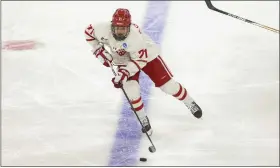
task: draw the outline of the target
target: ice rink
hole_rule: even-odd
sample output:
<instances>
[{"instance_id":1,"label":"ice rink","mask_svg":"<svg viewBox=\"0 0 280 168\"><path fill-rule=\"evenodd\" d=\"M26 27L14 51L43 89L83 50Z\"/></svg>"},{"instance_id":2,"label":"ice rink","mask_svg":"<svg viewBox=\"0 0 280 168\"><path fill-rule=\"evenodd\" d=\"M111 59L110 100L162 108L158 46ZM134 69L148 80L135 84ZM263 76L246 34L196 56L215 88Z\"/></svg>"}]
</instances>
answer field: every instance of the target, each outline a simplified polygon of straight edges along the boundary
<instances>
[{"instance_id":1,"label":"ice rink","mask_svg":"<svg viewBox=\"0 0 280 168\"><path fill-rule=\"evenodd\" d=\"M115 165L129 166L279 166L279 34L255 26L208 9L204 1L190 2L169 2L167 14L160 46L163 58L174 75L175 79L184 85L203 110L203 119L197 120L181 102L163 93L160 89L152 87L147 98L148 104L145 108L150 119L154 132L152 138L158 152L153 153L148 152L149 142L143 134L139 145L135 147L136 152L119 151L117 159ZM84 39L84 29L91 23L110 21L114 10L121 7L130 9L133 22L142 26L146 17L148 1L127 2L53 1L34 2L22 1L3 1L2 6L1 22L2 43L15 40L31 40L37 43L34 49L17 51L2 49L1 60L1 154L2 166L108 166L110 161L115 155L112 151L116 137L116 132L119 126L120 115L124 100L121 90L115 89L111 83L112 73L108 68L103 67L91 53L91 49ZM237 15L274 28L279 29L279 1L269 1L243 2L213 2L216 7ZM139 157L146 157L148 162L138 162ZM127 162L125 158L132 158L133 162Z\"/></svg>"}]
</instances>

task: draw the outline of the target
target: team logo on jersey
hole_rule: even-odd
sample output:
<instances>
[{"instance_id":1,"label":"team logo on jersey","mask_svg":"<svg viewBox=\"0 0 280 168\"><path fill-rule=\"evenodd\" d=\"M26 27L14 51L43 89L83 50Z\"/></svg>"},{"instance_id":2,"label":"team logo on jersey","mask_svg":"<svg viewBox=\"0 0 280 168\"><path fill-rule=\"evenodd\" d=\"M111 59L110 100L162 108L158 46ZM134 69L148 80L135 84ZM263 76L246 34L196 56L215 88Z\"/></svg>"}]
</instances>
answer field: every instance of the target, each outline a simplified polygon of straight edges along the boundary
<instances>
[{"instance_id":1,"label":"team logo on jersey","mask_svg":"<svg viewBox=\"0 0 280 168\"><path fill-rule=\"evenodd\" d=\"M124 49L120 49L116 51L120 57L121 56L122 56L126 54L126 51Z\"/></svg>"},{"instance_id":2,"label":"team logo on jersey","mask_svg":"<svg viewBox=\"0 0 280 168\"><path fill-rule=\"evenodd\" d=\"M125 43L124 42L122 46L124 47L122 48L127 48L127 44Z\"/></svg>"}]
</instances>

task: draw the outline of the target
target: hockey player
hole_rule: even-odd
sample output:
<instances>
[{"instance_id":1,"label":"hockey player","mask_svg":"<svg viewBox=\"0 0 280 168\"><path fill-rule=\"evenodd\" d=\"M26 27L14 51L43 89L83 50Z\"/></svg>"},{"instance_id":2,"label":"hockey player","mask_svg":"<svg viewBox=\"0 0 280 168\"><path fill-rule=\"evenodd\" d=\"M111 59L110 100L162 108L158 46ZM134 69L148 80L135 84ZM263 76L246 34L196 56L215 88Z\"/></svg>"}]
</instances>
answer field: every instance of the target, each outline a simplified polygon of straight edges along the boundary
<instances>
[{"instance_id":1,"label":"hockey player","mask_svg":"<svg viewBox=\"0 0 280 168\"><path fill-rule=\"evenodd\" d=\"M138 82L140 71L142 71L147 74L154 83L156 87L160 88L164 92L176 98L184 103L184 104L196 118L201 118L202 114L202 110L196 103L184 87L178 82L174 80L172 74L161 57L159 49L155 42L153 42L149 36L142 32L138 25L132 23L130 13L128 9L118 8L113 15L112 21L107 23L91 24L85 29L85 38L92 48L93 53L100 61L104 66L109 67L109 62L117 66L118 66L117 75L112 80L112 82L116 88L123 87L127 94L145 129L141 129L144 134L146 130L149 135L153 132L148 118L145 113L140 93L140 87ZM106 51L102 44L109 47Z\"/></svg>"}]
</instances>

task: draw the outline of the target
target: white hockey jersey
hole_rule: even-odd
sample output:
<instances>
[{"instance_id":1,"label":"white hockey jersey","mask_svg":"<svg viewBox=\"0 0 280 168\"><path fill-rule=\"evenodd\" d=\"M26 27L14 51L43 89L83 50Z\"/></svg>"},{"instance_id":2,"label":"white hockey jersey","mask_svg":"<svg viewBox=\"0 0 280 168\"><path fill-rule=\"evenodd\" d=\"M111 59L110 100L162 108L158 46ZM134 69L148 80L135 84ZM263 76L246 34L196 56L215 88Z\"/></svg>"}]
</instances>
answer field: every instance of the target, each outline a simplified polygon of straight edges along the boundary
<instances>
[{"instance_id":1,"label":"white hockey jersey","mask_svg":"<svg viewBox=\"0 0 280 168\"><path fill-rule=\"evenodd\" d=\"M160 51L159 47L157 45L150 37L140 30L139 26L135 24L131 24L129 33L126 39L122 41L116 41L113 36L111 30L111 22L105 22L107 23L91 24L86 28L85 32L85 36L86 40L94 50L95 50L99 43L103 43L108 52L112 54L113 61L112 61L114 65L125 65L124 69L125 69L129 72L129 76L133 76L135 74L144 67L146 66L146 64L154 59L159 55Z\"/></svg>"}]
</instances>

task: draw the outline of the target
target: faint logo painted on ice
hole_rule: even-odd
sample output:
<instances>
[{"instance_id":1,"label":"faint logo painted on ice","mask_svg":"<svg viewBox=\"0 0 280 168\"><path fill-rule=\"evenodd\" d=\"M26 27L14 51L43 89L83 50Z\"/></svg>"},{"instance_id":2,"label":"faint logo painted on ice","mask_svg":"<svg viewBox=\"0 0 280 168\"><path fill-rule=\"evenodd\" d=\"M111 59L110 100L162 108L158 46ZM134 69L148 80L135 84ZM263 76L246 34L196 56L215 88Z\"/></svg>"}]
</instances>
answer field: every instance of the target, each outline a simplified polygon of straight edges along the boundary
<instances>
[{"instance_id":1,"label":"faint logo painted on ice","mask_svg":"<svg viewBox=\"0 0 280 168\"><path fill-rule=\"evenodd\" d=\"M15 40L13 41L9 41L3 42L3 44L2 49L5 50L29 50L34 49L39 46L37 45L43 45L39 43L31 40Z\"/></svg>"}]
</instances>

